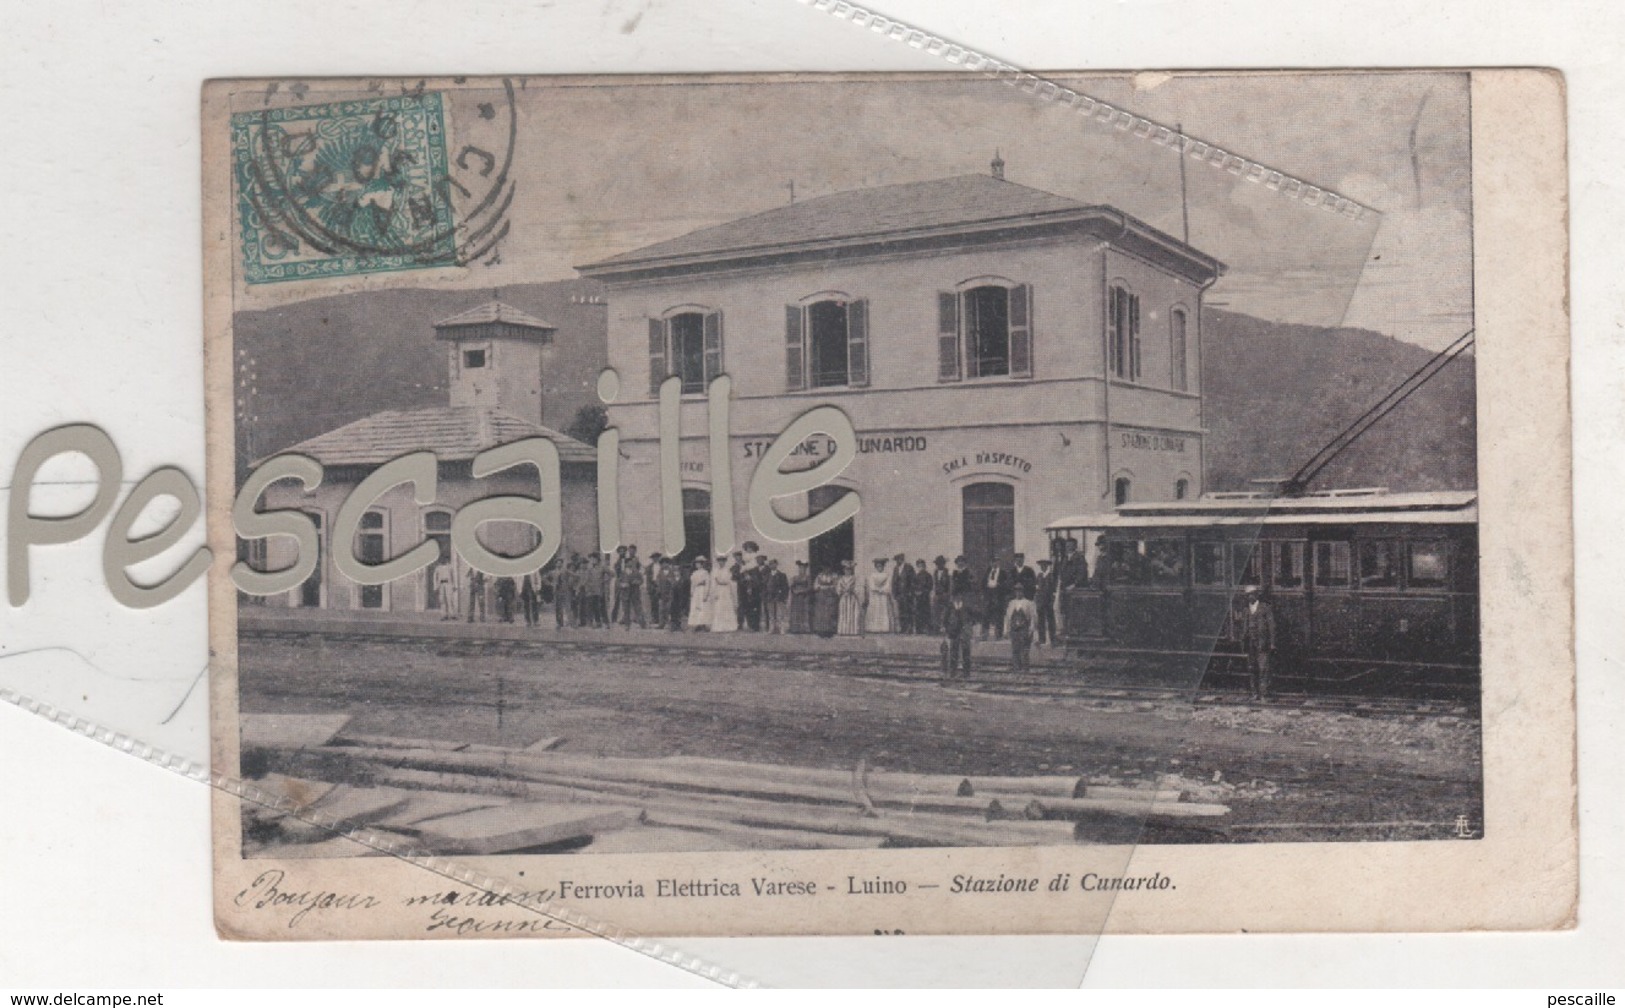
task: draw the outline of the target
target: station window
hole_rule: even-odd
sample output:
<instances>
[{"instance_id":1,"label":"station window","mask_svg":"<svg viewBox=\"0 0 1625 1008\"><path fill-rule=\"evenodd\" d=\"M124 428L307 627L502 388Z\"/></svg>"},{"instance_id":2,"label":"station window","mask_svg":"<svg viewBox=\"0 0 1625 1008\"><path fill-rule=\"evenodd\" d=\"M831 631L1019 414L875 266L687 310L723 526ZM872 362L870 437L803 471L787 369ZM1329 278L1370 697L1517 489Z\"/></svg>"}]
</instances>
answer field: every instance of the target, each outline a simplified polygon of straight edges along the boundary
<instances>
[{"instance_id":1,"label":"station window","mask_svg":"<svg viewBox=\"0 0 1625 1008\"><path fill-rule=\"evenodd\" d=\"M1140 298L1122 286L1114 284L1109 290L1108 303L1108 334L1111 369L1114 376L1123 380L1138 381L1141 375L1140 324Z\"/></svg>"},{"instance_id":2,"label":"station window","mask_svg":"<svg viewBox=\"0 0 1625 1008\"><path fill-rule=\"evenodd\" d=\"M1261 559L1259 545L1254 542L1239 542L1233 544L1232 568L1235 574L1235 584L1241 586L1262 585Z\"/></svg>"},{"instance_id":3,"label":"station window","mask_svg":"<svg viewBox=\"0 0 1625 1008\"><path fill-rule=\"evenodd\" d=\"M362 563L375 565L385 561L386 522L384 514L379 511L368 511L362 515L357 536L355 555ZM360 603L362 608L377 609L384 607L383 585L362 585L360 589Z\"/></svg>"},{"instance_id":4,"label":"station window","mask_svg":"<svg viewBox=\"0 0 1625 1008\"><path fill-rule=\"evenodd\" d=\"M1359 583L1362 588L1393 588L1398 586L1398 575L1396 559L1396 544L1388 541L1370 541L1359 544Z\"/></svg>"},{"instance_id":5,"label":"station window","mask_svg":"<svg viewBox=\"0 0 1625 1008\"><path fill-rule=\"evenodd\" d=\"M1129 502L1131 493L1131 481L1126 477L1120 477L1115 480L1113 489L1115 506L1120 507Z\"/></svg>"},{"instance_id":6,"label":"station window","mask_svg":"<svg viewBox=\"0 0 1625 1008\"><path fill-rule=\"evenodd\" d=\"M1421 589L1441 589L1446 587L1448 566L1446 544L1442 542L1414 542L1409 545L1409 559L1407 575L1407 587Z\"/></svg>"},{"instance_id":7,"label":"station window","mask_svg":"<svg viewBox=\"0 0 1625 1008\"><path fill-rule=\"evenodd\" d=\"M487 350L483 349L464 349L463 354L463 366L467 369L479 369L485 367L487 362Z\"/></svg>"},{"instance_id":8,"label":"station window","mask_svg":"<svg viewBox=\"0 0 1625 1008\"><path fill-rule=\"evenodd\" d=\"M1330 588L1348 588L1351 578L1351 550L1349 542L1337 541L1324 541L1314 543L1314 574L1316 587Z\"/></svg>"},{"instance_id":9,"label":"station window","mask_svg":"<svg viewBox=\"0 0 1625 1008\"><path fill-rule=\"evenodd\" d=\"M1175 500L1183 500L1187 498L1189 491L1189 479L1181 478L1176 481L1174 492Z\"/></svg>"},{"instance_id":10,"label":"station window","mask_svg":"<svg viewBox=\"0 0 1625 1008\"><path fill-rule=\"evenodd\" d=\"M1221 542L1196 542L1193 548L1193 566L1194 584L1201 586L1223 586L1226 582L1225 544Z\"/></svg>"},{"instance_id":11,"label":"station window","mask_svg":"<svg viewBox=\"0 0 1625 1008\"><path fill-rule=\"evenodd\" d=\"M1305 543L1296 541L1286 541L1269 543L1270 568L1272 585L1279 588L1294 589L1300 588L1304 585L1305 565Z\"/></svg>"},{"instance_id":12,"label":"station window","mask_svg":"<svg viewBox=\"0 0 1625 1008\"><path fill-rule=\"evenodd\" d=\"M956 381L964 377L975 378L1004 376L1023 378L1032 376L1032 289L1029 284L983 283L961 291L939 291L938 364L938 381Z\"/></svg>"},{"instance_id":13,"label":"station window","mask_svg":"<svg viewBox=\"0 0 1625 1008\"><path fill-rule=\"evenodd\" d=\"M657 395L660 384L668 377L674 375L681 378L683 395L704 393L710 381L722 374L723 344L721 312L680 311L664 319L649 318L650 394Z\"/></svg>"},{"instance_id":14,"label":"station window","mask_svg":"<svg viewBox=\"0 0 1625 1008\"><path fill-rule=\"evenodd\" d=\"M789 390L848 386L853 387L867 386L869 379L868 327L868 305L866 300L842 296L826 298L806 305L786 305L786 383Z\"/></svg>"},{"instance_id":15,"label":"station window","mask_svg":"<svg viewBox=\"0 0 1625 1008\"><path fill-rule=\"evenodd\" d=\"M1174 308L1170 314L1170 368L1171 388L1185 392L1188 388L1188 371L1187 315L1183 308Z\"/></svg>"}]
</instances>

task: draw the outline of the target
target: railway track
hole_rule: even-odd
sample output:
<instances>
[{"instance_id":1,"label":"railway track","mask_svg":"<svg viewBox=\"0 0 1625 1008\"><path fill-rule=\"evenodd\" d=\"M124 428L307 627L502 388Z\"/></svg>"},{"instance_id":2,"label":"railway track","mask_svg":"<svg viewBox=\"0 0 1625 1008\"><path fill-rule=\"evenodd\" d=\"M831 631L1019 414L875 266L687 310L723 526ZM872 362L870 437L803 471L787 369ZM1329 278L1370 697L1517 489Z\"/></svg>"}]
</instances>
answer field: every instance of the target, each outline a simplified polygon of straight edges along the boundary
<instances>
[{"instance_id":1,"label":"railway track","mask_svg":"<svg viewBox=\"0 0 1625 1008\"><path fill-rule=\"evenodd\" d=\"M1173 705L1315 711L1360 716L1478 718L1477 700L1447 693L1435 696L1382 696L1380 682L1366 681L1380 690L1375 694L1337 692L1337 681L1278 676L1280 689L1263 702L1247 698L1242 677L1199 675L1205 664L1174 656L1115 654L1101 657L1075 656L1064 665L1048 664L1016 673L1005 659L988 658L976 663L971 679L953 682L950 688L964 692L1078 699L1104 709L1152 710ZM392 633L326 629L244 628L239 631L240 639L334 645L406 647L443 657L537 659L560 654L593 655L651 667L669 666L676 652L692 662L728 666L768 664L851 677L935 685L941 683L939 661L930 655L829 652L684 645L676 649L664 643L506 638L477 639L406 636Z\"/></svg>"}]
</instances>

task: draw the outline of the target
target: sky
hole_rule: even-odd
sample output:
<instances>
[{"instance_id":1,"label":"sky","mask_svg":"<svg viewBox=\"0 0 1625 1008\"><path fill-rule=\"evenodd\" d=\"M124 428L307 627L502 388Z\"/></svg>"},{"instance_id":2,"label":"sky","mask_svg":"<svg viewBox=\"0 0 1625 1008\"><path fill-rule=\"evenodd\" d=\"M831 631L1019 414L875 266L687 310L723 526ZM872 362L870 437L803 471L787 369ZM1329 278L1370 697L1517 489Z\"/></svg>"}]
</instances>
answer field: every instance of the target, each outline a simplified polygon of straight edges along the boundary
<instances>
[{"instance_id":1,"label":"sky","mask_svg":"<svg viewBox=\"0 0 1625 1008\"><path fill-rule=\"evenodd\" d=\"M1180 159L1163 147L982 76L953 73L907 78L684 78L516 79L511 229L496 261L463 268L378 275L352 283L351 290L380 286L489 287L575 277L575 266L789 202L791 182L798 200L853 189L987 171L996 150L1004 158L1008 180L1087 202L1110 204L1178 237L1182 231ZM1061 83L1372 207L1376 211L1353 221L1195 160L1186 160L1189 242L1227 264L1227 274L1209 291L1208 304L1277 321L1366 327L1437 349L1471 326L1471 205L1468 83L1464 73L1386 73L1046 76ZM470 136L491 147L493 123L506 121L505 98L485 80L460 87L445 81L453 152ZM295 283L248 287L237 307L252 308L336 292ZM481 102L497 106L496 120L478 113ZM304 101L331 98L318 86Z\"/></svg>"}]
</instances>

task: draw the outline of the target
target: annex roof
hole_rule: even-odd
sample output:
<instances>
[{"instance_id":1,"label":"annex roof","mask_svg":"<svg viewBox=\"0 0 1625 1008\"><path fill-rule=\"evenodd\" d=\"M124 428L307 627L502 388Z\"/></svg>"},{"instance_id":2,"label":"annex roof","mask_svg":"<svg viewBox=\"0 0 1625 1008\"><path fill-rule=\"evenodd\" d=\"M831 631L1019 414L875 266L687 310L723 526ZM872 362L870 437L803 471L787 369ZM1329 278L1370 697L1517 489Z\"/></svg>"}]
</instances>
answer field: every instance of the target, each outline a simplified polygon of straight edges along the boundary
<instances>
[{"instance_id":1,"label":"annex roof","mask_svg":"<svg viewBox=\"0 0 1625 1008\"><path fill-rule=\"evenodd\" d=\"M301 442L278 454L306 454L326 466L377 466L411 451L432 450L441 462L468 461L486 449L537 435L549 438L558 446L561 462L592 462L597 458L593 448L569 436L497 409L484 407L437 407L411 410L386 410L360 419Z\"/></svg>"},{"instance_id":2,"label":"annex roof","mask_svg":"<svg viewBox=\"0 0 1625 1008\"><path fill-rule=\"evenodd\" d=\"M498 300L492 300L433 324L435 329L501 324L533 329L556 330L555 326Z\"/></svg>"},{"instance_id":3,"label":"annex roof","mask_svg":"<svg viewBox=\"0 0 1625 1008\"><path fill-rule=\"evenodd\" d=\"M967 175L848 191L805 200L695 231L577 268L585 275L608 278L615 274L827 248L919 239L942 234L1101 219L1115 232L1130 233L1184 261L1188 270L1213 276L1222 271L1222 264L1192 247L1110 207L1090 204L984 174Z\"/></svg>"},{"instance_id":4,"label":"annex roof","mask_svg":"<svg viewBox=\"0 0 1625 1008\"><path fill-rule=\"evenodd\" d=\"M1344 493L1330 492L1294 497L1277 497L1255 494L1209 494L1197 500L1125 504L1113 512L1068 516L1048 523L1045 530L1298 524L1353 524L1368 523L1469 524L1477 522L1476 491L1395 492Z\"/></svg>"}]
</instances>

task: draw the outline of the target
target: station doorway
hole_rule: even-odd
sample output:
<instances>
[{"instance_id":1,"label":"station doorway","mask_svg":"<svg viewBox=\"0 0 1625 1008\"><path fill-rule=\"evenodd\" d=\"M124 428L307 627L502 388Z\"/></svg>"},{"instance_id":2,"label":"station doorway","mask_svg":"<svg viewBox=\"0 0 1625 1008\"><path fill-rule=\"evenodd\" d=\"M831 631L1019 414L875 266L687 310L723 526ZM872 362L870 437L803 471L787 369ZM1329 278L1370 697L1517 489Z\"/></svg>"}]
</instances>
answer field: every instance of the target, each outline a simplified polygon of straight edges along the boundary
<instances>
[{"instance_id":1,"label":"station doorway","mask_svg":"<svg viewBox=\"0 0 1625 1008\"><path fill-rule=\"evenodd\" d=\"M808 545L810 570L815 575L826 570L839 573L843 561L855 560L855 519L850 519L837 527L810 540ZM820 513L851 491L837 486L820 486L808 492L808 517Z\"/></svg>"},{"instance_id":2,"label":"station doorway","mask_svg":"<svg viewBox=\"0 0 1625 1008\"><path fill-rule=\"evenodd\" d=\"M1002 562L1013 553L1015 545L1015 487L1004 483L984 482L965 486L962 492L963 552L973 569L983 571L995 563Z\"/></svg>"},{"instance_id":3,"label":"station doorway","mask_svg":"<svg viewBox=\"0 0 1625 1008\"><path fill-rule=\"evenodd\" d=\"M682 493L683 520L685 547L675 558L678 563L686 563L703 556L710 557L712 534L711 497L709 490L696 488L683 488Z\"/></svg>"}]
</instances>

